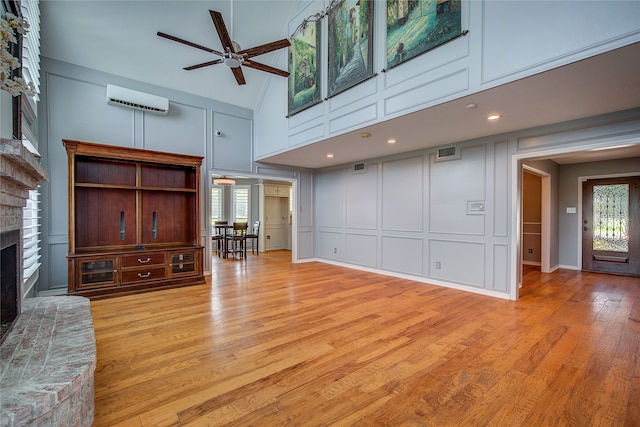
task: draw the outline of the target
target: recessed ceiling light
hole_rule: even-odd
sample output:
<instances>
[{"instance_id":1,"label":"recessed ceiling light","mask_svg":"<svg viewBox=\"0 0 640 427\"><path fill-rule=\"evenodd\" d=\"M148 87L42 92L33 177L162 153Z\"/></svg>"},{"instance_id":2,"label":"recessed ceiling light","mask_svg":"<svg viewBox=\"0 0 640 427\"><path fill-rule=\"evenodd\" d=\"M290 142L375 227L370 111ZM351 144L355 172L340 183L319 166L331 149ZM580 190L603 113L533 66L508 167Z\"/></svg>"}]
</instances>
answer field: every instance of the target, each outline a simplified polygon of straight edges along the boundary
<instances>
[{"instance_id":1,"label":"recessed ceiling light","mask_svg":"<svg viewBox=\"0 0 640 427\"><path fill-rule=\"evenodd\" d=\"M334 154L333 153L329 153L325 156L328 158L334 158Z\"/></svg>"},{"instance_id":2,"label":"recessed ceiling light","mask_svg":"<svg viewBox=\"0 0 640 427\"><path fill-rule=\"evenodd\" d=\"M371 133L369 132L362 132L361 134L360 132L360 137L363 138L367 138L371 137Z\"/></svg>"},{"instance_id":3,"label":"recessed ceiling light","mask_svg":"<svg viewBox=\"0 0 640 427\"><path fill-rule=\"evenodd\" d=\"M468 103L470 104L467 104L466 108L469 109L473 109L477 108L477 104L473 103Z\"/></svg>"},{"instance_id":4,"label":"recessed ceiling light","mask_svg":"<svg viewBox=\"0 0 640 427\"><path fill-rule=\"evenodd\" d=\"M487 120L491 121L495 121L499 119L501 116L497 114L492 114L488 116L487 115Z\"/></svg>"},{"instance_id":5,"label":"recessed ceiling light","mask_svg":"<svg viewBox=\"0 0 640 427\"><path fill-rule=\"evenodd\" d=\"M390 138L392 139L388 139L387 142L389 144L395 144L397 142L396 139Z\"/></svg>"}]
</instances>

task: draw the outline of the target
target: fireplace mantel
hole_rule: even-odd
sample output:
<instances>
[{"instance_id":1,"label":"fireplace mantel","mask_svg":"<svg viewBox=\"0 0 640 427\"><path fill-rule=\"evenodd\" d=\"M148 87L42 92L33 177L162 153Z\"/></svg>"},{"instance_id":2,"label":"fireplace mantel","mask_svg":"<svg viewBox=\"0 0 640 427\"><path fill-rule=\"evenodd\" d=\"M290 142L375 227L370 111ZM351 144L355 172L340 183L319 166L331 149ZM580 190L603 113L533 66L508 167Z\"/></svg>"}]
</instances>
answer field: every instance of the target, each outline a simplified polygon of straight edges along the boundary
<instances>
[{"instance_id":1,"label":"fireplace mantel","mask_svg":"<svg viewBox=\"0 0 640 427\"><path fill-rule=\"evenodd\" d=\"M22 228L22 210L28 197L28 192L37 188L38 183L48 181L48 174L39 162L38 157L26 148L20 140L0 138L0 185L1 189L0 198L0 232L15 230Z\"/></svg>"}]
</instances>

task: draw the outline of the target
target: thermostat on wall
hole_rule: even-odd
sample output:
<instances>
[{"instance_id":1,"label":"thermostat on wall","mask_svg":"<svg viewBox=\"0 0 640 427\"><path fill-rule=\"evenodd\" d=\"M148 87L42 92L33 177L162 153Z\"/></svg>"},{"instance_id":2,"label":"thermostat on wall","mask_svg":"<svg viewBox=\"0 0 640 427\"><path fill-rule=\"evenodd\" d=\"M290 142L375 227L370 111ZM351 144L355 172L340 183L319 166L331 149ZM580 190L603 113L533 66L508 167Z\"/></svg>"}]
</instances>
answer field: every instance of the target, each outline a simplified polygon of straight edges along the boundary
<instances>
[{"instance_id":1,"label":"thermostat on wall","mask_svg":"<svg viewBox=\"0 0 640 427\"><path fill-rule=\"evenodd\" d=\"M484 214L485 208L485 202L483 201L468 201L467 204L467 214L471 214L480 215Z\"/></svg>"}]
</instances>

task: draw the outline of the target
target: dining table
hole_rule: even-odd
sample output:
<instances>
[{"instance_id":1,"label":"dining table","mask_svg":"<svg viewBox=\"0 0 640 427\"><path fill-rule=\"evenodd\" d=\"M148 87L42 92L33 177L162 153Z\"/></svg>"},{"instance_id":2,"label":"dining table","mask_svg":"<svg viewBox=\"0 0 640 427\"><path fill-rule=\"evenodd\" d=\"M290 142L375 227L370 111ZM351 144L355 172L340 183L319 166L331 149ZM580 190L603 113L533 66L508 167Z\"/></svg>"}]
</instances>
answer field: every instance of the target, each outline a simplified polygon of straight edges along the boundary
<instances>
[{"instance_id":1,"label":"dining table","mask_svg":"<svg viewBox=\"0 0 640 427\"><path fill-rule=\"evenodd\" d=\"M216 231L216 235L221 236L222 254L223 258L227 258L228 252L227 235L229 230L233 230L233 224L215 224L214 227Z\"/></svg>"}]
</instances>

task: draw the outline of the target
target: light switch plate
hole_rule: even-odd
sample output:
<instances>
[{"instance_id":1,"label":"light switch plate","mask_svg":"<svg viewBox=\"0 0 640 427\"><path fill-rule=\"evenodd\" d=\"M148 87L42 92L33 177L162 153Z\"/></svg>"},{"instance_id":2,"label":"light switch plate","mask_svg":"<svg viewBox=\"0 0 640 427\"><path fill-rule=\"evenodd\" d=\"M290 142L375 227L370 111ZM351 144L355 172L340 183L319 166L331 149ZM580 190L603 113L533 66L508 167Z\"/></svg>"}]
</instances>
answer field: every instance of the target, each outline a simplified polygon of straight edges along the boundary
<instances>
[{"instance_id":1,"label":"light switch plate","mask_svg":"<svg viewBox=\"0 0 640 427\"><path fill-rule=\"evenodd\" d=\"M570 214L574 214L578 212L577 211L576 207L567 207L566 209L566 213Z\"/></svg>"}]
</instances>

